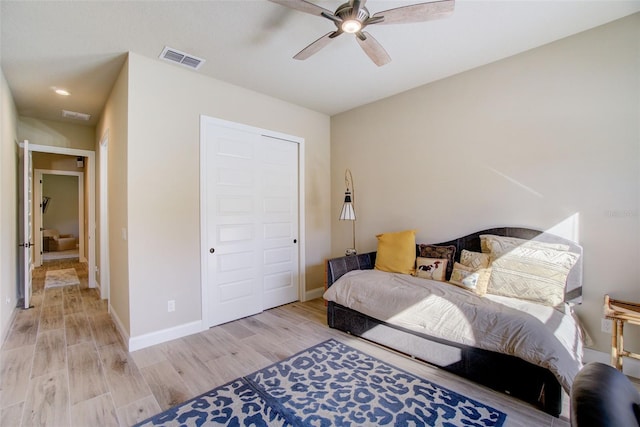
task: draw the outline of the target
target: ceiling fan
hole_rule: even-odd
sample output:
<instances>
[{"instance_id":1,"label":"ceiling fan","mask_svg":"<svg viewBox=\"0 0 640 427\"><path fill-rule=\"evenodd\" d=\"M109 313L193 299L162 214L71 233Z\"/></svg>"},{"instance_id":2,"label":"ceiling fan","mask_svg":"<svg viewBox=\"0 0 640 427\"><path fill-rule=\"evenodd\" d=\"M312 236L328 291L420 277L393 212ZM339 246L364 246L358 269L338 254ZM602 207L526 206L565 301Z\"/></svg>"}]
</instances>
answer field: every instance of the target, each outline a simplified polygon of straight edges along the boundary
<instances>
[{"instance_id":1,"label":"ceiling fan","mask_svg":"<svg viewBox=\"0 0 640 427\"><path fill-rule=\"evenodd\" d=\"M421 22L441 18L453 13L455 0L443 0L409 5L379 12L371 15L365 6L366 0L351 0L339 6L334 12L304 0L269 0L283 6L307 13L323 17L332 21L337 29L326 34L310 44L294 56L295 59L302 60L307 59L327 45L330 41L343 33L355 33L356 39L363 50L376 65L381 66L390 62L391 58L385 50L373 36L363 29L369 25L378 24L393 24Z\"/></svg>"}]
</instances>

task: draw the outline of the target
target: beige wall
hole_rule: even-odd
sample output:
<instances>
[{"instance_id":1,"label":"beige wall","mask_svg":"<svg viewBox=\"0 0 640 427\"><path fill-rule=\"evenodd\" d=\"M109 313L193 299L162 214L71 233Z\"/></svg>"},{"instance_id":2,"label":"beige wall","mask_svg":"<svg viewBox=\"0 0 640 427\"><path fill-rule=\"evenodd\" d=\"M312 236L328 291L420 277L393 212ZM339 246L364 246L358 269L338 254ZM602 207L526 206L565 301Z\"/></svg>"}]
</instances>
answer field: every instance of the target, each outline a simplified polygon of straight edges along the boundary
<instances>
[{"instance_id":1,"label":"beige wall","mask_svg":"<svg viewBox=\"0 0 640 427\"><path fill-rule=\"evenodd\" d=\"M20 116L18 124L18 134L20 138L29 140L30 144L34 144L94 151L95 127L78 123L59 122L55 121L25 117Z\"/></svg>"},{"instance_id":2,"label":"beige wall","mask_svg":"<svg viewBox=\"0 0 640 427\"><path fill-rule=\"evenodd\" d=\"M99 172L101 151L99 145L104 133L109 132L108 155L108 193L110 280L110 303L112 312L118 319L127 333L130 333L130 309L144 309L144 303L139 307L130 308L129 283L129 261L128 257L129 249L128 242L122 239L122 230L128 228L128 200L127 196L128 176L128 105L129 75L128 62L126 62L121 71L108 99L102 116L96 130L94 140L96 155L96 179L97 183L96 200L96 212L97 240L96 261L100 268L100 237L99 233L100 215Z\"/></svg>"},{"instance_id":3,"label":"beige wall","mask_svg":"<svg viewBox=\"0 0 640 427\"><path fill-rule=\"evenodd\" d=\"M358 251L376 250L375 234L415 227L419 242L440 242L486 228L503 225L524 226L546 230L571 220L577 223L576 236L584 247L584 304L577 310L600 351L608 351L609 335L599 332L603 295L608 292L617 297L638 300L639 244L640 144L638 118L640 114L640 13L621 20L524 53L333 117L331 121L332 235L332 255L339 256L350 244L350 225L337 220L344 192L344 168L351 168L355 181ZM630 345L639 344L640 331L628 329Z\"/></svg>"},{"instance_id":4,"label":"beige wall","mask_svg":"<svg viewBox=\"0 0 640 427\"><path fill-rule=\"evenodd\" d=\"M82 172L86 172L86 164L82 167L77 167L77 157L68 155L46 153L40 152L32 152L32 161L33 169L57 170L61 171Z\"/></svg>"},{"instance_id":5,"label":"beige wall","mask_svg":"<svg viewBox=\"0 0 640 427\"><path fill-rule=\"evenodd\" d=\"M80 234L80 229L78 207L79 202L78 189L80 177L67 175L43 175L43 183L42 187L43 195L50 198L47 210L42 216L42 225L44 229L55 229L61 234L67 234L78 238Z\"/></svg>"},{"instance_id":6,"label":"beige wall","mask_svg":"<svg viewBox=\"0 0 640 427\"><path fill-rule=\"evenodd\" d=\"M304 138L306 154L306 243L306 287L311 289L323 286L323 260L330 252L329 187L329 117L261 94L206 77L180 67L130 53L129 60L129 106L128 173L129 287L131 298L131 337L201 320L199 164L199 122L201 114L280 132ZM176 312L167 314L167 302L175 299Z\"/></svg>"},{"instance_id":7,"label":"beige wall","mask_svg":"<svg viewBox=\"0 0 640 427\"><path fill-rule=\"evenodd\" d=\"M10 320L16 304L17 277L16 273L17 255L17 223L16 212L17 208L16 183L17 172L16 167L17 152L16 139L16 125L17 117L15 105L4 75L0 69L0 236L3 236L0 240L0 339L4 339L8 329Z\"/></svg>"}]
</instances>

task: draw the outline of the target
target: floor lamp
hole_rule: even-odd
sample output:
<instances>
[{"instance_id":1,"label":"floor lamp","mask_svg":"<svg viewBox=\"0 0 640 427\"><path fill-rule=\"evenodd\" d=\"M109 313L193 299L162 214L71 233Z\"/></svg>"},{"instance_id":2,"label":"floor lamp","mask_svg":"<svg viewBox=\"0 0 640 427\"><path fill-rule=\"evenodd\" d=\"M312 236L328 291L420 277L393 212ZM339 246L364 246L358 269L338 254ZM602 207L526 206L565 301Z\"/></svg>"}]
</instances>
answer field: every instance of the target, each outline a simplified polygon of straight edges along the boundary
<instances>
[{"instance_id":1,"label":"floor lamp","mask_svg":"<svg viewBox=\"0 0 640 427\"><path fill-rule=\"evenodd\" d=\"M346 250L345 255L349 256L352 255L356 255L356 243L355 226L356 216L354 206L354 194L355 194L352 175L350 170L346 168L345 175L345 184L346 188L344 202L340 215L339 220L343 220L352 221L353 247Z\"/></svg>"}]
</instances>

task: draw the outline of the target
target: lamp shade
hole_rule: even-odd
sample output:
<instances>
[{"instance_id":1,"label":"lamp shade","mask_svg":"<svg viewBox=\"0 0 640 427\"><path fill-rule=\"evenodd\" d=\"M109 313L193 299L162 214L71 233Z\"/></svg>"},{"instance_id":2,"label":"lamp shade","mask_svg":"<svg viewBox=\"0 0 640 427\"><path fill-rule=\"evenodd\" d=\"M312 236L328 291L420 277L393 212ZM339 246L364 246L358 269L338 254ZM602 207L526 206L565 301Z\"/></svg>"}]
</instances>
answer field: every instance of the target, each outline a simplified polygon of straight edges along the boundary
<instances>
[{"instance_id":1,"label":"lamp shade","mask_svg":"<svg viewBox=\"0 0 640 427\"><path fill-rule=\"evenodd\" d=\"M345 198L343 206L340 215L339 220L345 220L356 221L356 216L355 211L352 203L351 192L347 190L345 193Z\"/></svg>"}]
</instances>

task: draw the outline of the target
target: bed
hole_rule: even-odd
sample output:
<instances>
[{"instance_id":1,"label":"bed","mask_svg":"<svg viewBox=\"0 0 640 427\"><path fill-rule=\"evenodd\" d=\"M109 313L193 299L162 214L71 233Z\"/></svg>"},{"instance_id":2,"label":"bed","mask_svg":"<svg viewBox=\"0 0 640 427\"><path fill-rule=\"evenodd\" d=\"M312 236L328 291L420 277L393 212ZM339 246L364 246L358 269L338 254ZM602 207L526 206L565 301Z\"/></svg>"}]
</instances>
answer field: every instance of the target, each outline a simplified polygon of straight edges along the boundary
<instances>
[{"instance_id":1,"label":"bed","mask_svg":"<svg viewBox=\"0 0 640 427\"><path fill-rule=\"evenodd\" d=\"M375 269L377 252L373 252L328 260L326 264L326 291L324 296L328 303L328 326L380 344L530 403L556 417L562 412L562 389L569 393L573 379L582 366L583 333L571 307L582 302L582 248L572 241L547 233L525 228L503 227L480 231L446 242L429 245L415 245L415 256L420 256L424 246L435 248L455 248L451 264L458 266L464 252L484 253L487 236L527 241L519 250L529 251L528 246L546 245L566 252L561 259L571 259L566 276L561 276L564 284L559 303L545 304L529 300L523 292L522 298L488 293L481 296L450 283L452 271L448 269L445 281L436 281ZM499 263L494 260L492 278L498 278Z\"/></svg>"}]
</instances>

